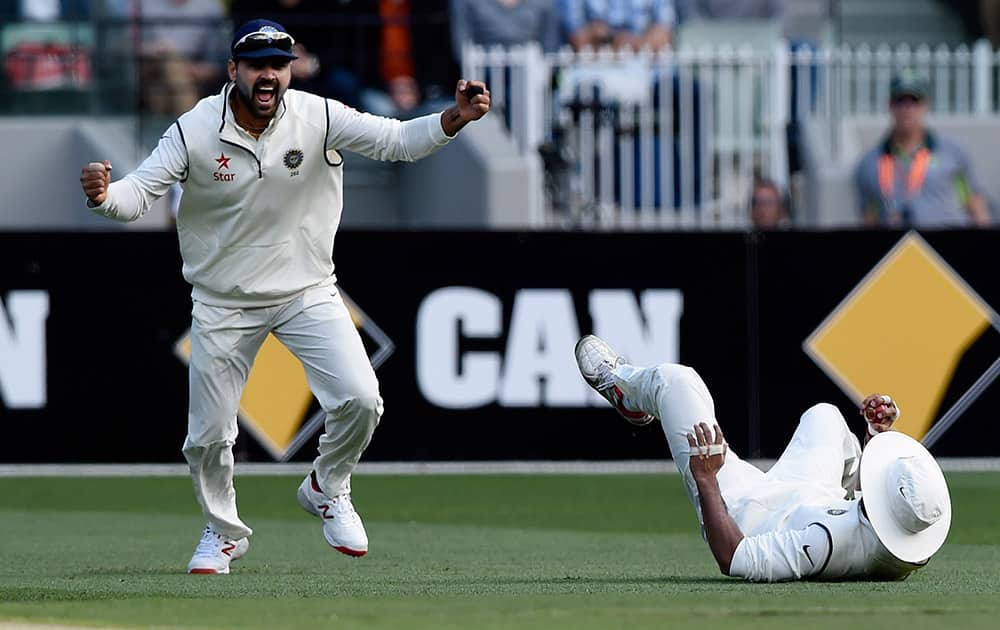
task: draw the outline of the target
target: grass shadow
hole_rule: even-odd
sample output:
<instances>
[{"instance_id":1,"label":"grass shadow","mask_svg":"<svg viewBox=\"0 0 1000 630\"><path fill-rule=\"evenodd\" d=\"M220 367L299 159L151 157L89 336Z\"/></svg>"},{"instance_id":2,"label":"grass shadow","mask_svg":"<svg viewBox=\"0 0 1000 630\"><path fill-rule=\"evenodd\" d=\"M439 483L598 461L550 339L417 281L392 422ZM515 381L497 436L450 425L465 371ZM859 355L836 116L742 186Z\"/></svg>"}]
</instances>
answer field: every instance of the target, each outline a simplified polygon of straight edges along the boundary
<instances>
[{"instance_id":1,"label":"grass shadow","mask_svg":"<svg viewBox=\"0 0 1000 630\"><path fill-rule=\"evenodd\" d=\"M627 576L615 577L589 576L537 577L499 579L491 580L494 584L498 583L520 585L556 585L579 584L606 585L636 584L693 585L720 584L740 584L744 581L721 576L716 577L702 576L647 576L631 577ZM478 582L487 583L486 579Z\"/></svg>"}]
</instances>

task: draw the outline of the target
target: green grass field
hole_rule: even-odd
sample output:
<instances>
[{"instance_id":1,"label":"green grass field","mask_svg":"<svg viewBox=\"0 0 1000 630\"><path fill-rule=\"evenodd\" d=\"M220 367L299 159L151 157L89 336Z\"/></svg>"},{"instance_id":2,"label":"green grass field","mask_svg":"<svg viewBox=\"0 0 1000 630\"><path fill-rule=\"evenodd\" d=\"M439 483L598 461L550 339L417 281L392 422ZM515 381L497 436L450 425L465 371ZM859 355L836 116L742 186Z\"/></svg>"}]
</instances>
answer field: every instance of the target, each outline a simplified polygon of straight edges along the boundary
<instances>
[{"instance_id":1,"label":"green grass field","mask_svg":"<svg viewBox=\"0 0 1000 630\"><path fill-rule=\"evenodd\" d=\"M756 585L720 576L701 538L677 475L603 476L357 476L354 482L355 502L366 522L371 540L370 554L358 560L339 555L324 544L318 520L303 513L294 500L298 477L237 477L241 514L255 530L250 551L229 576L188 576L183 572L203 525L187 478L0 478L0 628L11 622L103 627L212 628L663 628L859 628L892 624L900 628L1000 628L1000 473L949 473L955 517L948 543L928 567L902 583L800 583Z\"/></svg>"}]
</instances>

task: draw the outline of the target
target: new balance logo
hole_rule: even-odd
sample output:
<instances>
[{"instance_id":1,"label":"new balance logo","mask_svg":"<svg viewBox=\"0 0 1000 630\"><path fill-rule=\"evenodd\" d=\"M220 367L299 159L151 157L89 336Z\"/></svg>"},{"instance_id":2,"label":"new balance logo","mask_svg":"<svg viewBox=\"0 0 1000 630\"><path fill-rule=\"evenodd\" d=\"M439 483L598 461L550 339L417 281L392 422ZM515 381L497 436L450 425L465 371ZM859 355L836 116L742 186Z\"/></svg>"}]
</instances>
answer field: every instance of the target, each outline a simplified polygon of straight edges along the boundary
<instances>
[{"instance_id":1,"label":"new balance logo","mask_svg":"<svg viewBox=\"0 0 1000 630\"><path fill-rule=\"evenodd\" d=\"M330 504L320 504L316 507L322 512L322 518L329 520L333 520L336 516L328 514L330 508Z\"/></svg>"},{"instance_id":2,"label":"new balance logo","mask_svg":"<svg viewBox=\"0 0 1000 630\"><path fill-rule=\"evenodd\" d=\"M227 542L221 550L221 554L222 553L228 556L232 556L231 552L235 549L236 546L234 542Z\"/></svg>"}]
</instances>

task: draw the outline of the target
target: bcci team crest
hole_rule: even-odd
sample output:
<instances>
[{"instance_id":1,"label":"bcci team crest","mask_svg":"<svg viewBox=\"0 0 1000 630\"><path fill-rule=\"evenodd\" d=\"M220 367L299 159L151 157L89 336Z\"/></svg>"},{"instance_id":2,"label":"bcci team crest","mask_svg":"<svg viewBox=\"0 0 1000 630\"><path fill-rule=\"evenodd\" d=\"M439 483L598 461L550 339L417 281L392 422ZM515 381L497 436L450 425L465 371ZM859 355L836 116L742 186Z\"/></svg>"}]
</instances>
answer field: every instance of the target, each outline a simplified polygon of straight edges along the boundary
<instances>
[{"instance_id":1,"label":"bcci team crest","mask_svg":"<svg viewBox=\"0 0 1000 630\"><path fill-rule=\"evenodd\" d=\"M304 155L302 151L298 149L290 149L285 154L283 160L284 165L290 170L294 171L298 169L302 163L304 158Z\"/></svg>"}]
</instances>

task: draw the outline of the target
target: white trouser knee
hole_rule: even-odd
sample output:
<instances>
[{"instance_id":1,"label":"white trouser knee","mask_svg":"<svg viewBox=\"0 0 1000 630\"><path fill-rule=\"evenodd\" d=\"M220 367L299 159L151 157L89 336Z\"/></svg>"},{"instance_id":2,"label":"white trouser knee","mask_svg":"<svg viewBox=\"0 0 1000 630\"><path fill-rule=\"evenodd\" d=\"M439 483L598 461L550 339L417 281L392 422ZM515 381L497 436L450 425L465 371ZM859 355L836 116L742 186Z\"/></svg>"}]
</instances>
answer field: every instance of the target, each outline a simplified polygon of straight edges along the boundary
<instances>
[{"instance_id":1,"label":"white trouser knee","mask_svg":"<svg viewBox=\"0 0 1000 630\"><path fill-rule=\"evenodd\" d=\"M857 437L851 432L838 408L828 403L817 403L804 412L788 446L768 473L769 478L816 483L829 487L853 488L858 464L861 454L861 448Z\"/></svg>"},{"instance_id":2,"label":"white trouser knee","mask_svg":"<svg viewBox=\"0 0 1000 630\"><path fill-rule=\"evenodd\" d=\"M314 461L314 468L320 487L330 496L350 492L350 476L369 442L383 412L383 404L380 395L370 393L349 399L343 404L327 411L325 430L319 441L319 455Z\"/></svg>"},{"instance_id":3,"label":"white trouser knee","mask_svg":"<svg viewBox=\"0 0 1000 630\"><path fill-rule=\"evenodd\" d=\"M621 390L644 412L652 414L659 419L675 464L680 474L699 521L703 523L697 485L690 471L690 447L687 437L695 424L703 422L711 426L718 424L712 396L700 375L692 368L684 365L667 363L651 368L642 369L623 365L615 371ZM761 479L763 472L741 459L732 450L728 450L724 464L716 477L724 498L727 502L745 486Z\"/></svg>"}]
</instances>

